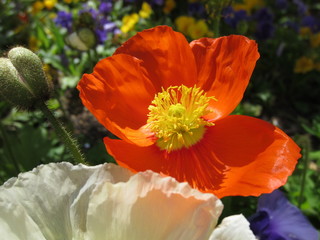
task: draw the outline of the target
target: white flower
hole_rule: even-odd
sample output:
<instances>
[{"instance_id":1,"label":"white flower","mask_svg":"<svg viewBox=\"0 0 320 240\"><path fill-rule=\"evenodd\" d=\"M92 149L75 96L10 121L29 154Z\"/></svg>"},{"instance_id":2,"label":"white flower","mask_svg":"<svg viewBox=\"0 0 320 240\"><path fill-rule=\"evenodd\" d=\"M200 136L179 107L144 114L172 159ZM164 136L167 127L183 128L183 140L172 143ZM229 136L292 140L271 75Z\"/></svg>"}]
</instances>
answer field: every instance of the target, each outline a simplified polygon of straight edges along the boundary
<instances>
[{"instance_id":1,"label":"white flower","mask_svg":"<svg viewBox=\"0 0 320 240\"><path fill-rule=\"evenodd\" d=\"M134 174L125 169L113 164L107 164L91 167L83 165L74 166L69 163L52 163L47 165L42 165L29 172L20 174L17 178L9 179L0 189L0 238L8 240L118 240L165 240L169 239L176 240L221 239L225 240L238 239L239 234L243 234L243 239L254 239L253 235L248 226L248 222L241 216L226 218L219 227L214 230L223 207L221 201L211 194L203 193L193 189L186 183L179 183L171 177L164 177L151 171Z\"/></svg>"}]
</instances>

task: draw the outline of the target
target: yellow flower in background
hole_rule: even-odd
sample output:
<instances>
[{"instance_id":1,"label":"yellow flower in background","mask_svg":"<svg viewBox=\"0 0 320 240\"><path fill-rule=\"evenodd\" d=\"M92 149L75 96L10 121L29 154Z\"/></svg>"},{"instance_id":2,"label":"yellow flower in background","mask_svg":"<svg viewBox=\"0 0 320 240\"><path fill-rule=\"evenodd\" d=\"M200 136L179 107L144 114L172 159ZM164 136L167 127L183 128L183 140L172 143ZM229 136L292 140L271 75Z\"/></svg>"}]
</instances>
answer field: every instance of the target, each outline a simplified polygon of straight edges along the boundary
<instances>
[{"instance_id":1,"label":"yellow flower in background","mask_svg":"<svg viewBox=\"0 0 320 240\"><path fill-rule=\"evenodd\" d=\"M190 34L189 33L188 29L190 25L194 24L196 20L192 17L188 16L180 16L176 18L175 23L177 27L177 30L182 33L186 35Z\"/></svg>"},{"instance_id":2,"label":"yellow flower in background","mask_svg":"<svg viewBox=\"0 0 320 240\"><path fill-rule=\"evenodd\" d=\"M204 20L200 20L195 23L191 24L188 29L188 35L193 39L197 39L203 37L208 33L209 29L205 21Z\"/></svg>"},{"instance_id":3,"label":"yellow flower in background","mask_svg":"<svg viewBox=\"0 0 320 240\"><path fill-rule=\"evenodd\" d=\"M310 37L310 43L311 47L315 48L320 46L320 33L316 33L318 34L312 34Z\"/></svg>"},{"instance_id":4,"label":"yellow flower in background","mask_svg":"<svg viewBox=\"0 0 320 240\"><path fill-rule=\"evenodd\" d=\"M139 15L136 13L132 13L134 14L126 15L122 18L122 25L120 29L123 33L126 33L133 29L135 25L139 20Z\"/></svg>"},{"instance_id":5,"label":"yellow flower in background","mask_svg":"<svg viewBox=\"0 0 320 240\"><path fill-rule=\"evenodd\" d=\"M263 7L265 5L263 0L243 0L243 3L235 4L233 6L234 9L237 10L244 10L250 14L253 9Z\"/></svg>"},{"instance_id":6,"label":"yellow flower in background","mask_svg":"<svg viewBox=\"0 0 320 240\"><path fill-rule=\"evenodd\" d=\"M56 5L57 1L58 0L44 0L44 6L49 10L50 10Z\"/></svg>"},{"instance_id":7,"label":"yellow flower in background","mask_svg":"<svg viewBox=\"0 0 320 240\"><path fill-rule=\"evenodd\" d=\"M35 14L41 11L44 7L44 5L42 1L37 1L33 3L31 12L33 13L31 14Z\"/></svg>"},{"instance_id":8,"label":"yellow flower in background","mask_svg":"<svg viewBox=\"0 0 320 240\"><path fill-rule=\"evenodd\" d=\"M39 49L39 43L38 39L34 36L30 36L28 41L28 45L29 49L35 52L36 51Z\"/></svg>"},{"instance_id":9,"label":"yellow flower in background","mask_svg":"<svg viewBox=\"0 0 320 240\"><path fill-rule=\"evenodd\" d=\"M53 12L50 12L48 15L49 18L53 20L57 17L57 13Z\"/></svg>"},{"instance_id":10,"label":"yellow flower in background","mask_svg":"<svg viewBox=\"0 0 320 240\"><path fill-rule=\"evenodd\" d=\"M143 18L149 18L152 13L153 12L151 7L147 2L143 2L141 10L139 12L140 17Z\"/></svg>"},{"instance_id":11,"label":"yellow flower in background","mask_svg":"<svg viewBox=\"0 0 320 240\"><path fill-rule=\"evenodd\" d=\"M173 0L166 0L164 6L163 11L165 14L169 14L176 6L176 2Z\"/></svg>"},{"instance_id":12,"label":"yellow flower in background","mask_svg":"<svg viewBox=\"0 0 320 240\"><path fill-rule=\"evenodd\" d=\"M294 71L296 73L306 73L313 70L315 66L314 63L314 61L310 58L304 56L298 59L297 59L295 64Z\"/></svg>"},{"instance_id":13,"label":"yellow flower in background","mask_svg":"<svg viewBox=\"0 0 320 240\"><path fill-rule=\"evenodd\" d=\"M204 20L200 20L196 21L196 19L192 17L188 16L178 16L180 17L176 18L175 22L178 31L183 33L184 34L189 36L193 39L197 39L203 37L208 34L209 30L209 29L205 21Z\"/></svg>"},{"instance_id":14,"label":"yellow flower in background","mask_svg":"<svg viewBox=\"0 0 320 240\"><path fill-rule=\"evenodd\" d=\"M301 27L299 30L299 32L300 36L307 37L311 36L312 34L312 32L310 28L308 27Z\"/></svg>"},{"instance_id":15,"label":"yellow flower in background","mask_svg":"<svg viewBox=\"0 0 320 240\"><path fill-rule=\"evenodd\" d=\"M320 62L316 62L315 64L314 62L314 69L320 72Z\"/></svg>"}]
</instances>

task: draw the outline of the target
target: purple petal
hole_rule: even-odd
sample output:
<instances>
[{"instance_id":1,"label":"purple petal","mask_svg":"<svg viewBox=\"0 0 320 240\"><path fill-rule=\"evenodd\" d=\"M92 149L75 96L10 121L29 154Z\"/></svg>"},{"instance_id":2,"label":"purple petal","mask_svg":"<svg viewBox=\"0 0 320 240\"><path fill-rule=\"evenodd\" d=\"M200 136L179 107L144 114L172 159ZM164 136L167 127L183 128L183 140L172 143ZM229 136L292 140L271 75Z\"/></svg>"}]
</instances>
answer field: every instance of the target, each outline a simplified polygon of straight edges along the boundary
<instances>
[{"instance_id":1,"label":"purple petal","mask_svg":"<svg viewBox=\"0 0 320 240\"><path fill-rule=\"evenodd\" d=\"M258 205L257 213L250 218L250 223L255 229L258 233L257 236L263 236L265 237L260 239L273 239L296 240L318 240L318 232L311 224L308 220L298 208L290 203L282 192L276 189L273 193L269 194L265 194L261 196L259 200ZM267 220L269 220L269 224L267 224Z\"/></svg>"}]
</instances>

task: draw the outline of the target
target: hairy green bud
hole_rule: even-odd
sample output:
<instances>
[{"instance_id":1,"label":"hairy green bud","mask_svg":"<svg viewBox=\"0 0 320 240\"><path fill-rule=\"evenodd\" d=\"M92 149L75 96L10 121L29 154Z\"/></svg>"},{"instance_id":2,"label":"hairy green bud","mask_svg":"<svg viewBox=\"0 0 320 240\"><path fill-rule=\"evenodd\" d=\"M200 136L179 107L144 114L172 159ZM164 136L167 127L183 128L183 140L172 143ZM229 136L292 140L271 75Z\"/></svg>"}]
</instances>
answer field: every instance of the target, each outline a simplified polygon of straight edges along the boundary
<instances>
[{"instance_id":1,"label":"hairy green bud","mask_svg":"<svg viewBox=\"0 0 320 240\"><path fill-rule=\"evenodd\" d=\"M2 97L15 106L25 109L29 109L33 108L37 101L40 100L44 101L48 99L52 91L52 84L47 79L43 70L41 61L39 57L31 51L22 47L17 47L10 50L8 54L8 58L0 58L0 93Z\"/></svg>"},{"instance_id":2,"label":"hairy green bud","mask_svg":"<svg viewBox=\"0 0 320 240\"><path fill-rule=\"evenodd\" d=\"M36 98L24 83L21 78L18 72L9 59L5 58L0 58L0 93L3 99L14 105L18 107L24 108L29 108L35 104Z\"/></svg>"}]
</instances>

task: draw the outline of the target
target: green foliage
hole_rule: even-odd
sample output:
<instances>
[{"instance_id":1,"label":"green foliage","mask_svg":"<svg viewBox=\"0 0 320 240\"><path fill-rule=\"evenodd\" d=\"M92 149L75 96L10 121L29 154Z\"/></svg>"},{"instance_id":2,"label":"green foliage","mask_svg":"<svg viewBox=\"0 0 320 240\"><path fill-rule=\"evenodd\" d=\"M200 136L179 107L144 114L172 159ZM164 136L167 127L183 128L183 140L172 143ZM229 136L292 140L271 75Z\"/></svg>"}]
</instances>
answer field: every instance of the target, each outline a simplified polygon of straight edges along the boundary
<instances>
[{"instance_id":1,"label":"green foliage","mask_svg":"<svg viewBox=\"0 0 320 240\"><path fill-rule=\"evenodd\" d=\"M1 161L0 174L4 180L10 177L15 176L20 172L28 171L41 164L64 161L72 161L71 157L52 131L43 117L40 113L30 113L13 111L10 115L3 119L1 125L1 132L0 151Z\"/></svg>"}]
</instances>

